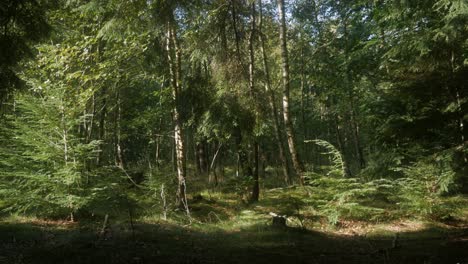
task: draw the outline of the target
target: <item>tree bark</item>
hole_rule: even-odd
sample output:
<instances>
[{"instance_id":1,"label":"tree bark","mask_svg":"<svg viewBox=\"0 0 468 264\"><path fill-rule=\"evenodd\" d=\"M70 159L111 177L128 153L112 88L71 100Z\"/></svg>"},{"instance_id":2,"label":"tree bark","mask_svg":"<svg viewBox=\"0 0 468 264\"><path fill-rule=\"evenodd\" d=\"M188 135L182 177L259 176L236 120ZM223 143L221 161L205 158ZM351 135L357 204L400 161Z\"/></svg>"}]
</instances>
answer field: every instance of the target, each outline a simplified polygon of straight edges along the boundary
<instances>
[{"instance_id":1,"label":"tree bark","mask_svg":"<svg viewBox=\"0 0 468 264\"><path fill-rule=\"evenodd\" d=\"M286 184L291 184L291 178L289 164L285 152L285 143L281 132L280 119L278 115L278 110L276 104L276 100L274 92L271 88L271 81L270 74L267 57L265 46L265 36L262 31L263 22L262 1L263 0L259 0L259 24L260 46L262 54L263 65L265 76L265 89L269 99L270 108L272 110L276 140L278 145L279 152L279 156L283 170L283 174Z\"/></svg>"},{"instance_id":2,"label":"tree bark","mask_svg":"<svg viewBox=\"0 0 468 264\"><path fill-rule=\"evenodd\" d=\"M206 141L205 139L201 139L196 145L197 166L199 169L200 174L204 174L208 171L208 167L206 151L205 149L206 147Z\"/></svg>"},{"instance_id":3,"label":"tree bark","mask_svg":"<svg viewBox=\"0 0 468 264\"><path fill-rule=\"evenodd\" d=\"M96 160L96 164L98 167L101 165L103 158L105 142L105 121L107 113L107 90L106 86L103 86L100 90L99 96L98 99L100 99L101 103L101 107L99 117L99 138L98 138L101 142L99 146L100 150L98 153ZM101 60L102 52L104 45L104 44L101 38L98 40L97 51L97 57L96 61L98 64ZM95 100L95 93L93 96L93 101ZM93 102L93 107L95 107L95 103ZM96 111L94 110L93 116L94 115Z\"/></svg>"},{"instance_id":4,"label":"tree bark","mask_svg":"<svg viewBox=\"0 0 468 264\"><path fill-rule=\"evenodd\" d=\"M301 120L303 130L303 134L302 139L304 140L308 139L308 131L306 121L306 107L305 103L307 94L306 91L307 82L306 79L304 65L305 65L304 56L305 58L304 49L304 44L302 40L301 41L300 45L301 55L300 78L301 100L300 104L301 106ZM308 160L309 160L310 153L309 148L309 144L305 144L304 147L304 154L303 159L307 161Z\"/></svg>"},{"instance_id":5,"label":"tree bark","mask_svg":"<svg viewBox=\"0 0 468 264\"><path fill-rule=\"evenodd\" d=\"M207 170L209 177L209 183L213 183L214 180L215 186L217 187L219 183L218 173L217 175L216 169L218 162L218 155L220 152L222 145L222 143L215 143L214 146L216 150L215 149L214 154L211 162L210 165ZM213 177L211 177L211 173L213 173Z\"/></svg>"},{"instance_id":6,"label":"tree bark","mask_svg":"<svg viewBox=\"0 0 468 264\"><path fill-rule=\"evenodd\" d=\"M250 14L251 26L249 40L249 89L252 99L256 100L255 99L256 95L255 90L255 55L254 44L256 29L256 18L255 2L252 2L251 5L251 16ZM254 141L253 145L254 151L253 150L254 157L253 184L252 193L250 199L251 202L258 202L260 189L259 188L259 161L258 163L259 157L258 158L259 153L258 150L259 146L257 137L254 134ZM256 102L255 109L256 123L258 123L259 117L259 106Z\"/></svg>"},{"instance_id":7,"label":"tree bark","mask_svg":"<svg viewBox=\"0 0 468 264\"><path fill-rule=\"evenodd\" d=\"M237 29L237 15L235 3L235 0L231 0L230 2L232 15L232 25L234 32L235 36L236 52L237 57L238 61L242 68L243 75L245 76L247 72L245 68L245 66L243 62L240 47L240 38L239 33Z\"/></svg>"},{"instance_id":8,"label":"tree bark","mask_svg":"<svg viewBox=\"0 0 468 264\"><path fill-rule=\"evenodd\" d=\"M100 96L101 102L101 106L102 105L99 116L99 139L101 142L100 147L100 151L99 151L96 163L99 167L102 163L104 153L105 149L104 150L105 142L106 131L105 128L105 124L107 113L107 90L105 86L101 89Z\"/></svg>"},{"instance_id":9,"label":"tree bark","mask_svg":"<svg viewBox=\"0 0 468 264\"><path fill-rule=\"evenodd\" d=\"M168 22L167 29L166 49L167 51L172 89L173 108L174 138L175 145L176 167L178 183L177 194L177 202L180 207L185 209L188 215L189 213L186 195L186 188L185 175L186 171L185 156L185 148L182 127L182 122L179 109L180 107L181 75L181 53L174 25L175 22L173 17L172 21Z\"/></svg>"},{"instance_id":10,"label":"tree bark","mask_svg":"<svg viewBox=\"0 0 468 264\"><path fill-rule=\"evenodd\" d=\"M117 167L124 169L124 163L122 147L121 136L121 105L120 92L117 92L117 106L116 127L116 132L115 130L116 136L116 156L115 158Z\"/></svg>"},{"instance_id":11,"label":"tree bark","mask_svg":"<svg viewBox=\"0 0 468 264\"><path fill-rule=\"evenodd\" d=\"M282 62L281 69L282 67L283 90L283 116L289 150L292 160L295 172L299 177L301 186L304 184L304 168L297 151L295 143L295 135L290 115L290 108L289 104L290 98L290 89L289 66L288 56L287 41L286 21L285 16L285 11L284 0L277 0L278 9L280 20L280 41Z\"/></svg>"}]
</instances>

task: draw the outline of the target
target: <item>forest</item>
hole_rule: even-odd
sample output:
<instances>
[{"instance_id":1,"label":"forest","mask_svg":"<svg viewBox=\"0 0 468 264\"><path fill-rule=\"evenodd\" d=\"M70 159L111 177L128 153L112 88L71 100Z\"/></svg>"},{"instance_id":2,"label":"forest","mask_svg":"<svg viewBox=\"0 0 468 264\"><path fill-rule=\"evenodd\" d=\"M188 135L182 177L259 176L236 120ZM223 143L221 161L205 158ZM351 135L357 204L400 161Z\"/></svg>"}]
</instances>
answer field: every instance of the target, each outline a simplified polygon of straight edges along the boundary
<instances>
[{"instance_id":1,"label":"forest","mask_svg":"<svg viewBox=\"0 0 468 264\"><path fill-rule=\"evenodd\" d=\"M1 0L0 5L0 263L398 263L468 263L468 7L467 0L61 0Z\"/></svg>"}]
</instances>

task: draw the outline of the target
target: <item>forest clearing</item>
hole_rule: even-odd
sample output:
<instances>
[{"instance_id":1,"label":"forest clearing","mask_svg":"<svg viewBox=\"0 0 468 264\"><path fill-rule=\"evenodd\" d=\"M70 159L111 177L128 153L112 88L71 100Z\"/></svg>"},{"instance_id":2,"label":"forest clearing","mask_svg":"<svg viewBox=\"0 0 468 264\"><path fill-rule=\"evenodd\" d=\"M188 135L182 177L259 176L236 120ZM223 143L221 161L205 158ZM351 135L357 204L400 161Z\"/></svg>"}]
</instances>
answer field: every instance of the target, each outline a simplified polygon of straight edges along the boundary
<instances>
[{"instance_id":1,"label":"forest clearing","mask_svg":"<svg viewBox=\"0 0 468 264\"><path fill-rule=\"evenodd\" d=\"M387 263L468 263L468 2L464 0L405 1L401 0L346 1L324 0L1 0L0 5L0 263Z\"/></svg>"}]
</instances>

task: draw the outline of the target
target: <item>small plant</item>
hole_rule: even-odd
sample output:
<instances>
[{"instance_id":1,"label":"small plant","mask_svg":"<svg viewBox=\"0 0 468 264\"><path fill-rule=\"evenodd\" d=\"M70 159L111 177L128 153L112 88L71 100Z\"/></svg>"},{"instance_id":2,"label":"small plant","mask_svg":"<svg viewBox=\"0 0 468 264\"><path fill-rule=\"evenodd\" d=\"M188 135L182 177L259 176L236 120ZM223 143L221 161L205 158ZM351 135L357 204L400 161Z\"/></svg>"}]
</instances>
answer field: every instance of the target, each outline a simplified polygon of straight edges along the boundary
<instances>
[{"instance_id":1,"label":"small plant","mask_svg":"<svg viewBox=\"0 0 468 264\"><path fill-rule=\"evenodd\" d=\"M346 175L346 165L343 157L339 150L333 145L329 142L324 140L318 139L314 140L306 140L303 142L307 143L311 142L316 144L326 149L326 151L321 154L328 155L331 157L332 164L331 169L327 174L328 175L339 175L343 177L347 176Z\"/></svg>"}]
</instances>

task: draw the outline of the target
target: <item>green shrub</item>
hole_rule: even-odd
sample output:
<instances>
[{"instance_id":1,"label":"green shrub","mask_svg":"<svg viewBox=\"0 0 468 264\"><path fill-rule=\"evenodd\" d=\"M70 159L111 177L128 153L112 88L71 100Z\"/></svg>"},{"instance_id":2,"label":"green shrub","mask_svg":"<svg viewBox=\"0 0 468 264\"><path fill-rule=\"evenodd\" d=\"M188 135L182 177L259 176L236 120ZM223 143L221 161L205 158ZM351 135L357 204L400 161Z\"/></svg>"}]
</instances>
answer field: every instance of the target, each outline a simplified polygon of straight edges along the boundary
<instances>
[{"instance_id":1,"label":"green shrub","mask_svg":"<svg viewBox=\"0 0 468 264\"><path fill-rule=\"evenodd\" d=\"M463 206L462 200L451 197L445 197L438 186L438 177L429 176L433 172L420 164L415 164L411 167L401 169L407 177L392 180L388 179L378 179L366 182L361 179L351 178L317 177L313 175L307 187L312 197L308 203L313 206L320 215L327 218L329 223L335 225L342 220L375 221L387 221L404 217L421 217L439 220L448 219Z\"/></svg>"}]
</instances>

